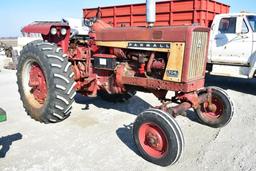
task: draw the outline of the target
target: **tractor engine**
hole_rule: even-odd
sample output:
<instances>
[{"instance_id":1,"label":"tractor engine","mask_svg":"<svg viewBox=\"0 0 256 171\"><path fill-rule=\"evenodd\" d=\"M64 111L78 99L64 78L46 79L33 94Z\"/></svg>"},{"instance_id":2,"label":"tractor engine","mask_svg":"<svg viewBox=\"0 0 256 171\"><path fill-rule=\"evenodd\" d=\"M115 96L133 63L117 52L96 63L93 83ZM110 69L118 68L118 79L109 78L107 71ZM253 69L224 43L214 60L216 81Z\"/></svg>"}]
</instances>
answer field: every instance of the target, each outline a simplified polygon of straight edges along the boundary
<instances>
[{"instance_id":1,"label":"tractor engine","mask_svg":"<svg viewBox=\"0 0 256 171\"><path fill-rule=\"evenodd\" d=\"M71 41L68 53L73 65L74 76L77 83L77 89L83 94L91 96L96 96L98 91L104 91L110 94L119 94L126 93L135 86L143 91L154 93L156 89L162 92L170 90L175 91L190 92L203 87L208 39L208 29L203 27L183 26L172 27L136 28L113 28L99 19L92 27L89 40L81 40ZM158 99L165 99L161 94Z\"/></svg>"}]
</instances>

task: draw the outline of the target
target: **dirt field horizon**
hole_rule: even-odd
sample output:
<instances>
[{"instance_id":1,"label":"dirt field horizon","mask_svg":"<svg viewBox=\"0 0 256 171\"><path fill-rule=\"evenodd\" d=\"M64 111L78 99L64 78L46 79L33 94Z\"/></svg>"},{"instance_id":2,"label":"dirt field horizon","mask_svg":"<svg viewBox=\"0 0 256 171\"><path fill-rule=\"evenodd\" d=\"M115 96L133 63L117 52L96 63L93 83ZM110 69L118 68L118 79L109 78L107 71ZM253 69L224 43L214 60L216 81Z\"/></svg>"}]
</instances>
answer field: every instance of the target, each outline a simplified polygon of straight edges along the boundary
<instances>
[{"instance_id":1,"label":"dirt field horizon","mask_svg":"<svg viewBox=\"0 0 256 171\"><path fill-rule=\"evenodd\" d=\"M11 37L7 38L0 38L0 42L2 42L9 46L16 47L17 45L17 37Z\"/></svg>"}]
</instances>

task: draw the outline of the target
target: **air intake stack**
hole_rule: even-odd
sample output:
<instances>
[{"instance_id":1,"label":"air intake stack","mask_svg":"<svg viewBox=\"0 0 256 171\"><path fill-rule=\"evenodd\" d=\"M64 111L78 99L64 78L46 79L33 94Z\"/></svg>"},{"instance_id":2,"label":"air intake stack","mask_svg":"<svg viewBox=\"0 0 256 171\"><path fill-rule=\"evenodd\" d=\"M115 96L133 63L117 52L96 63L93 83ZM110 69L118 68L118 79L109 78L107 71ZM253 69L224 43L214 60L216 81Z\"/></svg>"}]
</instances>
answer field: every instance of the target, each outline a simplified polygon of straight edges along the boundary
<instances>
[{"instance_id":1,"label":"air intake stack","mask_svg":"<svg viewBox=\"0 0 256 171\"><path fill-rule=\"evenodd\" d=\"M153 27L156 20L156 4L155 0L146 0L146 8L147 18L147 22L149 27Z\"/></svg>"}]
</instances>

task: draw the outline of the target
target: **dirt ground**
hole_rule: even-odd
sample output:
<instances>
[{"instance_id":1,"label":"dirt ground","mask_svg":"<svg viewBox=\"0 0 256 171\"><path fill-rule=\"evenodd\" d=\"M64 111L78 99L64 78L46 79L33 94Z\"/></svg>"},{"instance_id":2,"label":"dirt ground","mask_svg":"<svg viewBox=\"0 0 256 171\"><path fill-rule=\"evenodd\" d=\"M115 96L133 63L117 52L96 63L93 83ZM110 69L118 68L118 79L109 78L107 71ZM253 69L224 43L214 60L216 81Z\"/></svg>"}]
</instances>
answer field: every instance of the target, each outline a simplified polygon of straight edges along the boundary
<instances>
[{"instance_id":1,"label":"dirt ground","mask_svg":"<svg viewBox=\"0 0 256 171\"><path fill-rule=\"evenodd\" d=\"M2 42L9 46L16 47L17 45L17 38L11 38L1 39L0 37L0 42Z\"/></svg>"},{"instance_id":2,"label":"dirt ground","mask_svg":"<svg viewBox=\"0 0 256 171\"><path fill-rule=\"evenodd\" d=\"M182 159L173 166L162 167L149 163L140 157L132 139L132 124L138 114L152 105L158 105L157 99L151 94L139 93L128 102L123 104L113 104L105 102L97 98L88 99L77 94L71 117L63 122L56 124L45 125L33 120L25 113L18 95L17 91L15 71L10 71L4 70L0 75L0 106L6 110L8 115L8 121L0 124L0 170L7 171L11 170L41 171L50 170L54 171L63 170L79 170L83 171L88 170L125 170L133 171L148 170L152 171L161 170L196 171L200 170L223 171L238 170L251 171L256 170L256 103L256 80L252 80L234 79L222 77L215 77L211 76L207 78L207 84L224 88L234 100L236 112L230 124L221 129L215 129L199 124L191 111L188 119L179 115L177 121L182 129L185 139L185 148ZM89 109L85 109L85 104L89 104Z\"/></svg>"}]
</instances>

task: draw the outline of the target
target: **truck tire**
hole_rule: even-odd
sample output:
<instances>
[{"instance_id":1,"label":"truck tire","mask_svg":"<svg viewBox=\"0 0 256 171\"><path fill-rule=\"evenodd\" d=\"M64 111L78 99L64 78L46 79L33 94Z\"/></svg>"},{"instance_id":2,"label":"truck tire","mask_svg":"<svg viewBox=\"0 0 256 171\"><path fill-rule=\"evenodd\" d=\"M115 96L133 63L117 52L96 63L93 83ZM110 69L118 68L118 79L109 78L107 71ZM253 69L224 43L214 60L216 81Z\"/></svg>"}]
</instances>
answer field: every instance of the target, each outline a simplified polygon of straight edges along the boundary
<instances>
[{"instance_id":1,"label":"truck tire","mask_svg":"<svg viewBox=\"0 0 256 171\"><path fill-rule=\"evenodd\" d=\"M150 109L141 113L136 119L134 123L133 130L133 137L136 145L143 158L155 164L162 166L166 166L175 164L181 156L183 149L184 144L184 140L182 132L179 126L172 116L168 115L166 112L156 109Z\"/></svg>"},{"instance_id":2,"label":"truck tire","mask_svg":"<svg viewBox=\"0 0 256 171\"><path fill-rule=\"evenodd\" d=\"M17 69L17 78L18 90L24 107L26 111L31 117L37 121L45 123L54 123L59 122L64 120L70 116L73 100L76 93L74 87L75 87L75 83L72 77L74 74L71 68L71 64L68 60L63 54L62 50L55 45L41 40L37 40L30 43L24 47L21 53Z\"/></svg>"},{"instance_id":3,"label":"truck tire","mask_svg":"<svg viewBox=\"0 0 256 171\"><path fill-rule=\"evenodd\" d=\"M129 91L123 94L110 94L105 91L100 91L99 93L98 91L98 96L105 101L111 102L114 103L120 103L128 101L129 99L133 97L136 93L136 91Z\"/></svg>"},{"instance_id":4,"label":"truck tire","mask_svg":"<svg viewBox=\"0 0 256 171\"><path fill-rule=\"evenodd\" d=\"M208 109L208 102L206 102L200 105L199 108L195 109L195 111L201 123L214 128L220 128L226 126L231 120L233 116L234 112L234 107L233 103L231 99L225 91L218 87L206 87L212 89L212 103L215 107L214 106L215 110L213 111ZM203 93L207 93L205 92L199 92L199 94Z\"/></svg>"}]
</instances>

